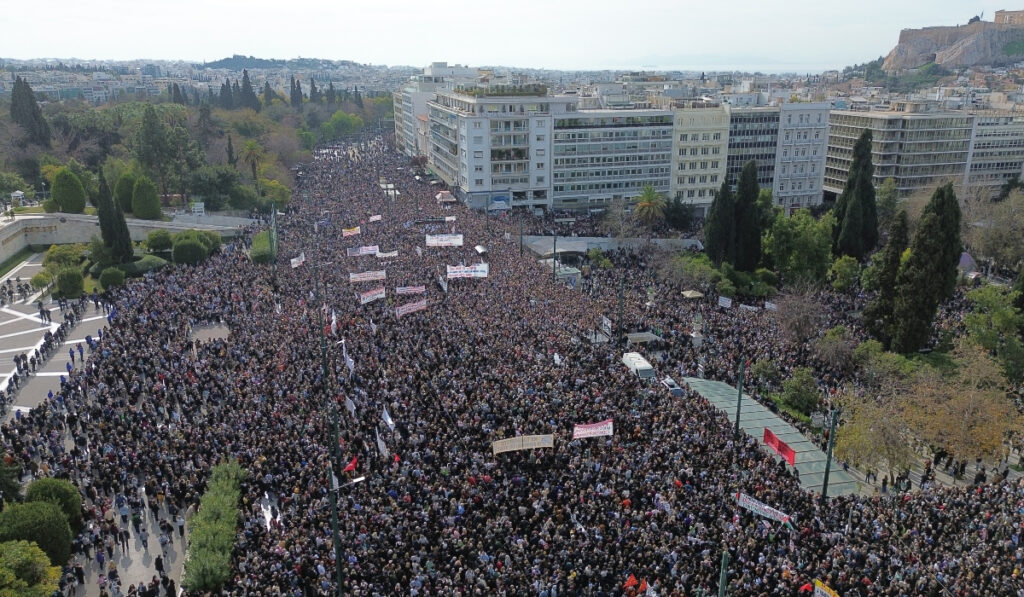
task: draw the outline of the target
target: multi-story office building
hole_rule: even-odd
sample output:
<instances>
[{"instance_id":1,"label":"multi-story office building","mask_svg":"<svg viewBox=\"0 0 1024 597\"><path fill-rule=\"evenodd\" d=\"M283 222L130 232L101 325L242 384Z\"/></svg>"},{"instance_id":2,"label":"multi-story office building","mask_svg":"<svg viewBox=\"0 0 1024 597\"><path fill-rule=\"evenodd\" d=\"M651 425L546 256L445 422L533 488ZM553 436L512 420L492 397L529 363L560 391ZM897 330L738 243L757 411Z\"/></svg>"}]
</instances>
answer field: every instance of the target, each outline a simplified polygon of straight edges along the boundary
<instances>
[{"instance_id":1,"label":"multi-story office building","mask_svg":"<svg viewBox=\"0 0 1024 597\"><path fill-rule=\"evenodd\" d=\"M962 185L969 160L975 116L961 112L860 112L835 110L830 113L829 136L824 185L826 193L836 196L843 191L852 162L854 144L865 129L872 130L872 159L874 166L874 183L877 188L888 177L894 178L901 196L907 196L916 191L929 189L947 181Z\"/></svg>"},{"instance_id":2,"label":"multi-story office building","mask_svg":"<svg viewBox=\"0 0 1024 597\"><path fill-rule=\"evenodd\" d=\"M694 206L694 213L699 217L704 217L722 183L725 179L729 139L729 116L726 108L716 102L690 101L677 106L674 112L674 129L672 151L671 196Z\"/></svg>"},{"instance_id":3,"label":"multi-story office building","mask_svg":"<svg viewBox=\"0 0 1024 597\"><path fill-rule=\"evenodd\" d=\"M995 196L1006 181L1024 175L1024 115L1005 113L977 113L975 116L969 164L965 184L969 187L979 188L984 193Z\"/></svg>"},{"instance_id":4,"label":"multi-story office building","mask_svg":"<svg viewBox=\"0 0 1024 597\"><path fill-rule=\"evenodd\" d=\"M459 198L474 207L483 208L492 200L501 200L510 195L511 207L550 207L552 113L563 113L574 98L548 96L544 86L522 86L513 88L493 88L471 87L440 91L428 103L430 134L429 164Z\"/></svg>"},{"instance_id":5,"label":"multi-story office building","mask_svg":"<svg viewBox=\"0 0 1024 597\"><path fill-rule=\"evenodd\" d=\"M830 104L823 103L786 103L781 106L772 192L776 205L782 206L789 214L793 210L820 204L822 200L828 137Z\"/></svg>"},{"instance_id":6,"label":"multi-story office building","mask_svg":"<svg viewBox=\"0 0 1024 597\"><path fill-rule=\"evenodd\" d=\"M774 178L778 143L780 109L778 106L740 107L726 105L729 116L729 132L726 174L729 184L735 189L744 165L751 160L756 161L759 185L763 188L772 188Z\"/></svg>"},{"instance_id":7,"label":"multi-story office building","mask_svg":"<svg viewBox=\"0 0 1024 597\"><path fill-rule=\"evenodd\" d=\"M575 210L603 208L618 200L628 200L640 194L644 186L650 185L664 197L669 194L673 140L673 118L671 110L576 110L574 99L557 107L564 113L555 114L551 151L552 205L553 209L571 209Z\"/></svg>"},{"instance_id":8,"label":"multi-story office building","mask_svg":"<svg viewBox=\"0 0 1024 597\"><path fill-rule=\"evenodd\" d=\"M422 74L411 77L409 81L393 94L393 102L395 117L396 144L399 150L410 156L428 155L429 147L424 142L425 121L427 114L427 102L434 98L436 92L454 84L465 83L473 80L477 73L476 69L458 65L450 66L445 62L436 62L425 68Z\"/></svg>"}]
</instances>

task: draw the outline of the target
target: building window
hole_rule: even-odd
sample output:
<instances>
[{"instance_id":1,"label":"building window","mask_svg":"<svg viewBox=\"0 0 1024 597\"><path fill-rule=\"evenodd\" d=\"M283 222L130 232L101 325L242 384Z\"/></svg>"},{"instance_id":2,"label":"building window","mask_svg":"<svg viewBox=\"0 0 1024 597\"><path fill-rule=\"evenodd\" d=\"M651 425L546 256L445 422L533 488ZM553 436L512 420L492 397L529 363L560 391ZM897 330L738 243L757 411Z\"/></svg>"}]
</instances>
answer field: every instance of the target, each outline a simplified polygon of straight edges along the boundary
<instances>
[{"instance_id":1,"label":"building window","mask_svg":"<svg viewBox=\"0 0 1024 597\"><path fill-rule=\"evenodd\" d=\"M715 132L712 137L714 141L718 141L721 140L721 133L719 132Z\"/></svg>"},{"instance_id":2,"label":"building window","mask_svg":"<svg viewBox=\"0 0 1024 597\"><path fill-rule=\"evenodd\" d=\"M482 136L474 136L473 138L473 142L477 145L482 144L483 140Z\"/></svg>"},{"instance_id":3,"label":"building window","mask_svg":"<svg viewBox=\"0 0 1024 597\"><path fill-rule=\"evenodd\" d=\"M483 157L483 151L477 150L479 151L474 151L474 158L478 159L482 159Z\"/></svg>"},{"instance_id":4,"label":"building window","mask_svg":"<svg viewBox=\"0 0 1024 597\"><path fill-rule=\"evenodd\" d=\"M537 135L536 137L536 141L539 142L544 142L545 140L545 136L543 135Z\"/></svg>"},{"instance_id":5,"label":"building window","mask_svg":"<svg viewBox=\"0 0 1024 597\"><path fill-rule=\"evenodd\" d=\"M688 179L688 183L691 184L695 184L696 182L696 176L689 176Z\"/></svg>"},{"instance_id":6,"label":"building window","mask_svg":"<svg viewBox=\"0 0 1024 597\"><path fill-rule=\"evenodd\" d=\"M545 180L544 176L537 176L536 179L536 183L539 184L543 184Z\"/></svg>"},{"instance_id":7,"label":"building window","mask_svg":"<svg viewBox=\"0 0 1024 597\"><path fill-rule=\"evenodd\" d=\"M706 161L702 161L700 164L700 168L703 169L707 169L708 165L708 162Z\"/></svg>"},{"instance_id":8,"label":"building window","mask_svg":"<svg viewBox=\"0 0 1024 597\"><path fill-rule=\"evenodd\" d=\"M694 198L695 196L695 191L691 189L687 191L687 197L690 198Z\"/></svg>"},{"instance_id":9,"label":"building window","mask_svg":"<svg viewBox=\"0 0 1024 597\"><path fill-rule=\"evenodd\" d=\"M545 155L545 149L537 149L536 151L536 155L541 157Z\"/></svg>"},{"instance_id":10,"label":"building window","mask_svg":"<svg viewBox=\"0 0 1024 597\"><path fill-rule=\"evenodd\" d=\"M475 165L474 167L474 171L477 172L482 173L483 171L483 166L481 165Z\"/></svg>"},{"instance_id":11,"label":"building window","mask_svg":"<svg viewBox=\"0 0 1024 597\"><path fill-rule=\"evenodd\" d=\"M710 182L715 183L717 183L719 178L720 177L716 174L710 176Z\"/></svg>"},{"instance_id":12,"label":"building window","mask_svg":"<svg viewBox=\"0 0 1024 597\"><path fill-rule=\"evenodd\" d=\"M482 186L483 184L483 179L475 179L475 181L474 182L476 186Z\"/></svg>"},{"instance_id":13,"label":"building window","mask_svg":"<svg viewBox=\"0 0 1024 597\"><path fill-rule=\"evenodd\" d=\"M711 168L713 169L717 169L719 166L719 161L716 160L711 162Z\"/></svg>"},{"instance_id":14,"label":"building window","mask_svg":"<svg viewBox=\"0 0 1024 597\"><path fill-rule=\"evenodd\" d=\"M474 121L473 124L473 128L476 129L480 129L482 125L483 124L479 121Z\"/></svg>"},{"instance_id":15,"label":"building window","mask_svg":"<svg viewBox=\"0 0 1024 597\"><path fill-rule=\"evenodd\" d=\"M702 140L704 141L708 141L710 136L709 133L703 133L702 136Z\"/></svg>"},{"instance_id":16,"label":"building window","mask_svg":"<svg viewBox=\"0 0 1024 597\"><path fill-rule=\"evenodd\" d=\"M698 139L699 135L695 133L693 134L691 134L690 140L693 141L698 141Z\"/></svg>"},{"instance_id":17,"label":"building window","mask_svg":"<svg viewBox=\"0 0 1024 597\"><path fill-rule=\"evenodd\" d=\"M536 165L536 169L541 170L545 168L545 163L543 162L537 162Z\"/></svg>"}]
</instances>

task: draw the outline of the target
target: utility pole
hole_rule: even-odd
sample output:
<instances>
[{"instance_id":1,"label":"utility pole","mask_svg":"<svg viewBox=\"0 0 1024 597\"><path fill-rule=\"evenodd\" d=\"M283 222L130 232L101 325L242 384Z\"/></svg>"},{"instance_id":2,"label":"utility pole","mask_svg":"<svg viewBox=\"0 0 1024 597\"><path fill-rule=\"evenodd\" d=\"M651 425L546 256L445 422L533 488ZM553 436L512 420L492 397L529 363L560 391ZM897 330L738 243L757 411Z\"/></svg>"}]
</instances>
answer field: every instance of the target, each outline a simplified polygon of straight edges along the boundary
<instances>
[{"instance_id":1,"label":"utility pole","mask_svg":"<svg viewBox=\"0 0 1024 597\"><path fill-rule=\"evenodd\" d=\"M835 443L836 429L840 413L840 409L834 407L832 410L829 435L826 454L826 462L823 480L823 484L821 498L823 504L826 502L827 496L834 443Z\"/></svg>"},{"instance_id":2,"label":"utility pole","mask_svg":"<svg viewBox=\"0 0 1024 597\"><path fill-rule=\"evenodd\" d=\"M730 560L728 549L724 549L723 551L721 563L719 583L718 593L718 597L725 597L726 593L728 574L727 568Z\"/></svg>"},{"instance_id":3,"label":"utility pole","mask_svg":"<svg viewBox=\"0 0 1024 597\"><path fill-rule=\"evenodd\" d=\"M338 517L338 492L341 487L332 487L339 461L338 445L339 435L337 404L329 389L329 382L326 336L324 332L325 325L323 308L318 306L322 382L325 396L331 405L331 411L333 434L331 451L332 455L330 476L328 481L331 506L331 517L332 531L335 555L336 595L342 595L342 548L340 539ZM318 303L323 303L321 297L318 264L314 259L314 284Z\"/></svg>"},{"instance_id":4,"label":"utility pole","mask_svg":"<svg viewBox=\"0 0 1024 597\"><path fill-rule=\"evenodd\" d=\"M553 240L552 264L553 274L552 278L553 282L557 282L557 230Z\"/></svg>"},{"instance_id":5,"label":"utility pole","mask_svg":"<svg viewBox=\"0 0 1024 597\"><path fill-rule=\"evenodd\" d=\"M742 353L741 352L739 363L738 384L737 382L738 390L734 434L734 439L738 440L740 435L740 420L742 400L744 375L745 373L744 362Z\"/></svg>"}]
</instances>

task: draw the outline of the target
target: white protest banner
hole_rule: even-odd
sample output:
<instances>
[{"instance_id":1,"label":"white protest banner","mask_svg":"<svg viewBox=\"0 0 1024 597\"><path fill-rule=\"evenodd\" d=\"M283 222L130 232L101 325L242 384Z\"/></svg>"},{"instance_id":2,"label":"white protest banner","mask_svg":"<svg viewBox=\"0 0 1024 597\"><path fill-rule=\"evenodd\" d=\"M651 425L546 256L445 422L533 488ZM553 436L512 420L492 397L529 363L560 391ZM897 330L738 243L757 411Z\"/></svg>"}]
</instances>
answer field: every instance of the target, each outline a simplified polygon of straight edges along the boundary
<instances>
[{"instance_id":1,"label":"white protest banner","mask_svg":"<svg viewBox=\"0 0 1024 597\"><path fill-rule=\"evenodd\" d=\"M372 271L357 273L350 273L350 282L360 282L369 281L386 280L386 270L378 270L376 271Z\"/></svg>"},{"instance_id":2,"label":"white protest banner","mask_svg":"<svg viewBox=\"0 0 1024 597\"><path fill-rule=\"evenodd\" d=\"M384 459L389 459L390 454L379 434L375 428L376 444L379 451Z\"/></svg>"},{"instance_id":3,"label":"white protest banner","mask_svg":"<svg viewBox=\"0 0 1024 597\"><path fill-rule=\"evenodd\" d=\"M420 294L425 293L425 286L404 286L395 288L395 292L397 295Z\"/></svg>"},{"instance_id":4,"label":"white protest banner","mask_svg":"<svg viewBox=\"0 0 1024 597\"><path fill-rule=\"evenodd\" d=\"M347 248L347 256L351 257L367 255L373 255L379 253L379 247L376 245L369 246L364 246L353 248Z\"/></svg>"},{"instance_id":5,"label":"white protest banner","mask_svg":"<svg viewBox=\"0 0 1024 597\"><path fill-rule=\"evenodd\" d=\"M767 505L744 493L736 493L736 499L739 506L766 518L784 523L789 524L790 516L782 512Z\"/></svg>"},{"instance_id":6,"label":"white protest banner","mask_svg":"<svg viewBox=\"0 0 1024 597\"><path fill-rule=\"evenodd\" d=\"M405 315L426 309L426 299L422 299L418 301L399 306L396 310L396 316L400 318Z\"/></svg>"},{"instance_id":7,"label":"white protest banner","mask_svg":"<svg viewBox=\"0 0 1024 597\"><path fill-rule=\"evenodd\" d=\"M299 256L290 260L291 268L297 268L305 262L305 256L303 251Z\"/></svg>"},{"instance_id":8,"label":"white protest banner","mask_svg":"<svg viewBox=\"0 0 1024 597\"><path fill-rule=\"evenodd\" d=\"M414 247L416 248L417 255L421 257L422 255L422 248L418 246Z\"/></svg>"},{"instance_id":9,"label":"white protest banner","mask_svg":"<svg viewBox=\"0 0 1024 597\"><path fill-rule=\"evenodd\" d=\"M456 220L456 216L447 216L444 218L445 222L455 222Z\"/></svg>"},{"instance_id":10,"label":"white protest banner","mask_svg":"<svg viewBox=\"0 0 1024 597\"><path fill-rule=\"evenodd\" d=\"M361 231L359 226L352 228L345 228L341 231L343 232L343 237L347 237L352 236L359 235Z\"/></svg>"},{"instance_id":11,"label":"white protest banner","mask_svg":"<svg viewBox=\"0 0 1024 597\"><path fill-rule=\"evenodd\" d=\"M732 304L732 299L728 297L720 296L718 302L718 306L726 308L731 308Z\"/></svg>"},{"instance_id":12,"label":"white protest banner","mask_svg":"<svg viewBox=\"0 0 1024 597\"><path fill-rule=\"evenodd\" d=\"M759 310L758 307L744 304L740 304L739 309L745 311L751 311L755 312Z\"/></svg>"},{"instance_id":13,"label":"white protest banner","mask_svg":"<svg viewBox=\"0 0 1024 597\"><path fill-rule=\"evenodd\" d=\"M448 285L447 281L443 276L439 275L438 274L437 281L439 285L446 294L448 293Z\"/></svg>"},{"instance_id":14,"label":"white protest banner","mask_svg":"<svg viewBox=\"0 0 1024 597\"><path fill-rule=\"evenodd\" d=\"M613 435L613 418L595 423L587 424L578 424L574 425L573 434L573 439L577 439L594 437L607 436Z\"/></svg>"},{"instance_id":15,"label":"white protest banner","mask_svg":"<svg viewBox=\"0 0 1024 597\"><path fill-rule=\"evenodd\" d=\"M398 258L398 250L388 252L382 252L378 251L375 255L379 258Z\"/></svg>"},{"instance_id":16,"label":"white protest banner","mask_svg":"<svg viewBox=\"0 0 1024 597\"><path fill-rule=\"evenodd\" d=\"M384 286L376 289L361 293L360 296L360 304L366 304L386 297L386 292Z\"/></svg>"},{"instance_id":17,"label":"white protest banner","mask_svg":"<svg viewBox=\"0 0 1024 597\"><path fill-rule=\"evenodd\" d=\"M385 405L382 415L382 418L386 425L392 430L393 432L395 428L395 424L392 419Z\"/></svg>"},{"instance_id":18,"label":"white protest banner","mask_svg":"<svg viewBox=\"0 0 1024 597\"><path fill-rule=\"evenodd\" d=\"M766 301L764 304L764 308L767 310L773 311L777 311L777 306L775 303Z\"/></svg>"},{"instance_id":19,"label":"white protest banner","mask_svg":"<svg viewBox=\"0 0 1024 597\"><path fill-rule=\"evenodd\" d=\"M504 452L545 448L554 448L554 436L550 434L546 435L537 435L517 436L492 442L492 446L493 456Z\"/></svg>"},{"instance_id":20,"label":"white protest banner","mask_svg":"<svg viewBox=\"0 0 1024 597\"><path fill-rule=\"evenodd\" d=\"M485 263L481 263L470 266L447 266L447 279L464 278L487 278L489 271L489 264Z\"/></svg>"},{"instance_id":21,"label":"white protest banner","mask_svg":"<svg viewBox=\"0 0 1024 597\"><path fill-rule=\"evenodd\" d=\"M427 247L459 247L463 246L463 234L451 234L431 235L427 234L425 243Z\"/></svg>"},{"instance_id":22,"label":"white protest banner","mask_svg":"<svg viewBox=\"0 0 1024 597\"><path fill-rule=\"evenodd\" d=\"M382 217L381 215L373 215L369 217L369 222L372 222L381 221Z\"/></svg>"}]
</instances>

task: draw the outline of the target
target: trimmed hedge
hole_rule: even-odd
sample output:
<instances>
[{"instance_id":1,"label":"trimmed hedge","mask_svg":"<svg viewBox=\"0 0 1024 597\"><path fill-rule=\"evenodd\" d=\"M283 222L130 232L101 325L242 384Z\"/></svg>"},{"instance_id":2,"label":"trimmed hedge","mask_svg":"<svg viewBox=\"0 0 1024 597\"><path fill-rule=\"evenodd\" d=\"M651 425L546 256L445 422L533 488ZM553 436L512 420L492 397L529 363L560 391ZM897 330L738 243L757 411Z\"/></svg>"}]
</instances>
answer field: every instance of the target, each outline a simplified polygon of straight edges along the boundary
<instances>
[{"instance_id":1,"label":"trimmed hedge","mask_svg":"<svg viewBox=\"0 0 1024 597\"><path fill-rule=\"evenodd\" d=\"M69 267L59 271L56 277L56 284L58 292L63 298L77 298L81 296L84 289L83 285L84 279L83 273L80 269L73 267Z\"/></svg>"},{"instance_id":2,"label":"trimmed hedge","mask_svg":"<svg viewBox=\"0 0 1024 597\"><path fill-rule=\"evenodd\" d=\"M169 232L165 230L155 230L150 232L147 236L146 244L148 249L152 252L160 252L169 251L172 246L172 238Z\"/></svg>"},{"instance_id":3,"label":"trimmed hedge","mask_svg":"<svg viewBox=\"0 0 1024 597\"><path fill-rule=\"evenodd\" d=\"M113 267L107 267L99 274L99 281L105 291L115 287L124 285L125 277L125 272L119 268Z\"/></svg>"},{"instance_id":4,"label":"trimmed hedge","mask_svg":"<svg viewBox=\"0 0 1024 597\"><path fill-rule=\"evenodd\" d=\"M35 542L47 555L53 565L62 566L66 564L70 557L72 541L72 532L66 517L60 507L53 503L45 501L36 501L19 504L8 504L0 515L0 542L22 540Z\"/></svg>"},{"instance_id":5,"label":"trimmed hedge","mask_svg":"<svg viewBox=\"0 0 1024 597\"><path fill-rule=\"evenodd\" d=\"M230 461L213 467L207 488L201 499L199 510L189 520L189 542L182 583L190 593L218 591L227 581L231 575L230 560L234 545L239 514L240 484L247 474L237 461Z\"/></svg>"},{"instance_id":6,"label":"trimmed hedge","mask_svg":"<svg viewBox=\"0 0 1024 597\"><path fill-rule=\"evenodd\" d=\"M168 261L157 256L153 255L145 255L136 261L119 265L120 269L124 271L127 276L132 277L139 277L150 271L158 269L166 265Z\"/></svg>"},{"instance_id":7,"label":"trimmed hedge","mask_svg":"<svg viewBox=\"0 0 1024 597\"><path fill-rule=\"evenodd\" d=\"M147 178L143 176L136 181L133 191L132 200L132 213L136 218L148 220L161 220L162 214L159 199L155 185Z\"/></svg>"},{"instance_id":8,"label":"trimmed hedge","mask_svg":"<svg viewBox=\"0 0 1024 597\"><path fill-rule=\"evenodd\" d=\"M184 238L180 239L176 239L172 251L172 259L174 263L192 265L197 265L206 259L208 252L205 246L198 240L194 238Z\"/></svg>"},{"instance_id":9,"label":"trimmed hedge","mask_svg":"<svg viewBox=\"0 0 1024 597\"><path fill-rule=\"evenodd\" d=\"M249 255L252 262L258 264L268 264L274 259L271 250L270 235L270 231L265 230L258 233L253 237Z\"/></svg>"}]
</instances>

